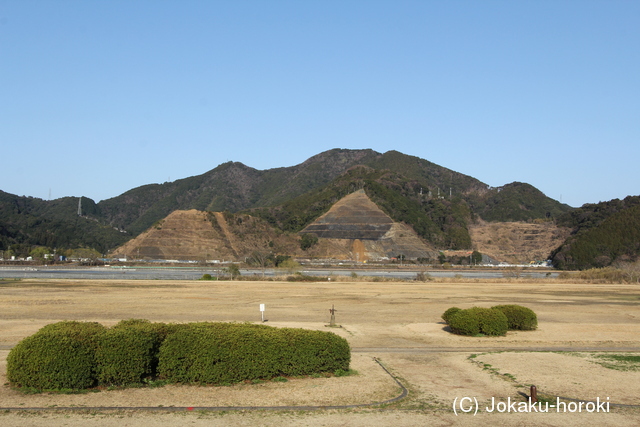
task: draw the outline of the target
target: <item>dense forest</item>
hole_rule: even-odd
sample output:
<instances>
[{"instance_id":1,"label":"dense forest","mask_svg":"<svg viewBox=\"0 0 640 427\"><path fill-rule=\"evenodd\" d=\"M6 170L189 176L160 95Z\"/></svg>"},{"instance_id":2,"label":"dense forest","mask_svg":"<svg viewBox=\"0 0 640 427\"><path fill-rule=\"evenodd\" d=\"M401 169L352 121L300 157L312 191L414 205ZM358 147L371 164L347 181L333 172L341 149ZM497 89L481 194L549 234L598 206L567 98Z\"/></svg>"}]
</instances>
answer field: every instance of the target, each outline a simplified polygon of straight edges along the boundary
<instances>
[{"instance_id":1,"label":"dense forest","mask_svg":"<svg viewBox=\"0 0 640 427\"><path fill-rule=\"evenodd\" d=\"M555 267L562 269L585 269L597 267L605 267L626 262L633 262L637 260L640 253L640 196L630 196L622 200L617 199L596 204L587 204L578 209L560 216L557 220L558 224L573 228L575 232L551 255Z\"/></svg>"},{"instance_id":2,"label":"dense forest","mask_svg":"<svg viewBox=\"0 0 640 427\"><path fill-rule=\"evenodd\" d=\"M90 248L100 253L104 253L128 240L131 236L126 233L104 224L94 217L98 212L97 205L90 199L82 197L82 215L78 215L78 197L67 197L48 202L40 199L27 197L19 197L0 191L0 250L7 253L3 254L6 258L10 255L24 257L29 255L34 247L42 246L53 250L57 249L61 252L66 249L83 248Z\"/></svg>"}]
</instances>

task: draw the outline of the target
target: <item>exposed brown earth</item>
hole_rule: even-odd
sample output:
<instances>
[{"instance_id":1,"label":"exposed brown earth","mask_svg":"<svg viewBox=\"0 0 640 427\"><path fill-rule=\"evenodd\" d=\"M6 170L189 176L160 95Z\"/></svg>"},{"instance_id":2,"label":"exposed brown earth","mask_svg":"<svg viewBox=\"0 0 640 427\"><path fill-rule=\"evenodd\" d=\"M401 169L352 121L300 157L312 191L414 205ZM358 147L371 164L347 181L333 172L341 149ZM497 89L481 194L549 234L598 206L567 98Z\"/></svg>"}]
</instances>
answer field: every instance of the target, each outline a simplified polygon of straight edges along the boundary
<instances>
[{"instance_id":1,"label":"exposed brown earth","mask_svg":"<svg viewBox=\"0 0 640 427\"><path fill-rule=\"evenodd\" d=\"M331 257L346 258L358 261L386 259L402 254L408 258L433 257L435 253L434 249L425 243L409 226L395 222L374 203L369 198L363 190L359 190L344 197L333 205L329 211L303 229L301 233L313 233L321 239L345 241L342 246L349 249L341 253L316 251L320 257Z\"/></svg>"},{"instance_id":2,"label":"exposed brown earth","mask_svg":"<svg viewBox=\"0 0 640 427\"><path fill-rule=\"evenodd\" d=\"M301 250L298 236L279 232L262 220L248 215L231 215L227 217L221 212L175 211L145 232L115 250L112 256L145 259L210 260L241 260L255 252L271 253L302 257L345 259L360 261L393 257L401 254L408 258L435 257L434 249L425 244L408 225L396 223L374 204L363 191L358 191L341 199L324 215L304 229L302 233L314 233L320 237L320 242L308 251Z\"/></svg>"},{"instance_id":3,"label":"exposed brown earth","mask_svg":"<svg viewBox=\"0 0 640 427\"><path fill-rule=\"evenodd\" d=\"M295 253L300 250L297 237L284 234L275 230L262 220L248 215L232 215L230 223L221 212L205 212L194 210L188 211L175 211L145 232L115 250L112 256L147 259L206 260L242 260L256 251L272 251L276 253Z\"/></svg>"},{"instance_id":4,"label":"exposed brown earth","mask_svg":"<svg viewBox=\"0 0 640 427\"><path fill-rule=\"evenodd\" d=\"M564 242L571 232L570 228L558 227L552 222L487 222L481 220L470 226L469 231L475 249L484 254L490 255L494 260L517 264L527 264L532 261L543 261L549 258L550 253L557 248Z\"/></svg>"},{"instance_id":5,"label":"exposed brown earth","mask_svg":"<svg viewBox=\"0 0 640 427\"><path fill-rule=\"evenodd\" d=\"M486 410L492 399L522 401L530 383L548 395L592 400L609 398L610 403L640 405L640 372L609 369L598 363L593 350L640 352L640 288L636 285L601 285L542 282L433 283L328 282L304 283L268 282L123 281L22 280L0 282L0 385L5 383L7 349L46 324L65 319L97 321L109 326L124 318L141 318L166 322L211 321L260 321L259 303L266 303L268 324L326 330L331 304L337 309L336 320L343 328L330 329L348 340L353 350L353 364L359 375L338 378L292 379L286 383L243 384L227 387L170 386L152 389L115 390L76 395L24 395L4 385L0 389L0 407L103 406L227 406L337 405L380 401L399 395L399 388L371 359L377 357L410 388L409 398L384 409L370 409L299 412L164 413L99 411L48 413L0 412L0 424L9 426L38 425L84 425L89 421L101 425L284 425L332 426L399 425L582 425L586 424L631 426L640 424L640 408L612 408L607 412L491 413ZM449 307L489 306L514 302L532 308L538 315L539 327L537 331L509 332L505 337L485 338L451 335L439 317ZM479 401L480 413L455 415L452 407L455 398L470 397ZM574 350L578 353L556 353L548 350Z\"/></svg>"}]
</instances>

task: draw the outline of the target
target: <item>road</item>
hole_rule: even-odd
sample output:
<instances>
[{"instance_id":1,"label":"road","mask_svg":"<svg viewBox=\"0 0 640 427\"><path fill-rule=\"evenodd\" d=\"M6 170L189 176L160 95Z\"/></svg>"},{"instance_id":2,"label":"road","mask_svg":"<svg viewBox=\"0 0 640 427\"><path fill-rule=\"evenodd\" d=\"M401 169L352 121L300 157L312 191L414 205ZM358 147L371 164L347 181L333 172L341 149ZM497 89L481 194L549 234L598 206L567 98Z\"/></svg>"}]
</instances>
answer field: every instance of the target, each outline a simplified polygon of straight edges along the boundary
<instances>
[{"instance_id":1,"label":"road","mask_svg":"<svg viewBox=\"0 0 640 427\"><path fill-rule=\"evenodd\" d=\"M141 266L129 267L74 267L76 268L45 266L30 267L16 266L5 266L0 268L0 279L25 279L29 278L44 279L69 279L98 280L102 279L151 280L198 280L205 274L210 274L214 277L223 275L223 267L148 267ZM418 272L414 269L367 269L341 267L332 269L324 268L305 269L300 272L306 275L326 277L337 276L350 276L353 272L359 276L390 278L400 280L414 280ZM503 270L467 270L433 271L429 270L425 272L435 278L452 278L456 277L493 279L505 277ZM241 269L242 276L255 275L270 277L287 274L279 270L273 269ZM557 277L558 272L537 271L533 270L520 272L521 277L534 278Z\"/></svg>"}]
</instances>

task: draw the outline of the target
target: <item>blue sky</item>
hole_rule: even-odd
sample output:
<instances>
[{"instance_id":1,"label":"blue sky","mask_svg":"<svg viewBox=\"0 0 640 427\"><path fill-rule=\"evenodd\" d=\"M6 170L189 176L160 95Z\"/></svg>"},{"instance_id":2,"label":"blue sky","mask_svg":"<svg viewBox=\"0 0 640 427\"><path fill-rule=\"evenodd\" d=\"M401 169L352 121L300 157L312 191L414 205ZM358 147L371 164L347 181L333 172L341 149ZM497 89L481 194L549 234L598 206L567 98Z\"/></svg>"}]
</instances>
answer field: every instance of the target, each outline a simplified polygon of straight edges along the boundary
<instances>
[{"instance_id":1,"label":"blue sky","mask_svg":"<svg viewBox=\"0 0 640 427\"><path fill-rule=\"evenodd\" d=\"M244 1L116 1L0 1L0 149L3 191L46 199L82 195L97 201L114 197L134 187L199 175L227 161L238 161L260 170L295 165L318 153L333 148L370 148L380 152L399 150L474 177L494 187L515 181L531 183L550 197L574 206L640 194L640 1L398 1L350 0Z\"/></svg>"}]
</instances>

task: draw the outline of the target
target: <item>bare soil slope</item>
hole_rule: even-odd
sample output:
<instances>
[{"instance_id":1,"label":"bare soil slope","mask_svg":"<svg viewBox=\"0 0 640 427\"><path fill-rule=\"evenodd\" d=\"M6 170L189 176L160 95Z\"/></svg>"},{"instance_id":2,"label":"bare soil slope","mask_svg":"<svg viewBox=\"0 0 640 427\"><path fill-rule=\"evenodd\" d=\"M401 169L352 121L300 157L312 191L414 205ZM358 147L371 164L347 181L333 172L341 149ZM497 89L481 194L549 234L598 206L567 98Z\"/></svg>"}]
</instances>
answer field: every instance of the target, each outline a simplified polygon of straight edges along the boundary
<instances>
[{"instance_id":1,"label":"bare soil slope","mask_svg":"<svg viewBox=\"0 0 640 427\"><path fill-rule=\"evenodd\" d=\"M255 252L281 254L299 257L317 257L363 261L371 259L389 258L402 254L408 258L435 257L434 249L425 244L408 225L396 223L374 204L362 190L342 198L324 215L304 229L301 233L314 233L320 237L319 244L305 252L301 250L298 236L280 232L261 219L248 215L237 214L227 215L219 212L175 211L143 233L115 250L112 256L148 259L204 260L241 260Z\"/></svg>"},{"instance_id":2,"label":"bare soil slope","mask_svg":"<svg viewBox=\"0 0 640 427\"><path fill-rule=\"evenodd\" d=\"M487 255L496 260L517 264L527 264L532 261L542 261L548 259L551 252L562 244L572 231L568 228L558 227L552 222L531 223L525 222L487 222L479 220L477 224L471 225L469 229L474 248L480 252Z\"/></svg>"},{"instance_id":3,"label":"bare soil slope","mask_svg":"<svg viewBox=\"0 0 640 427\"><path fill-rule=\"evenodd\" d=\"M357 261L374 260L394 257L402 254L408 258L433 257L435 252L433 248L425 243L409 226L395 222L374 203L369 198L363 190L359 190L344 197L334 204L329 211L303 229L301 233L312 233L318 236L321 241L329 241L314 251L314 255L327 257L351 259Z\"/></svg>"},{"instance_id":4,"label":"bare soil slope","mask_svg":"<svg viewBox=\"0 0 640 427\"><path fill-rule=\"evenodd\" d=\"M205 212L194 210L187 211L175 211L143 233L114 251L112 256L127 256L131 258L192 260L235 260L250 256L252 252L268 250L277 253L295 253L299 245L296 237L277 232L263 220L247 215L231 215L228 221L224 214L217 212Z\"/></svg>"}]
</instances>

